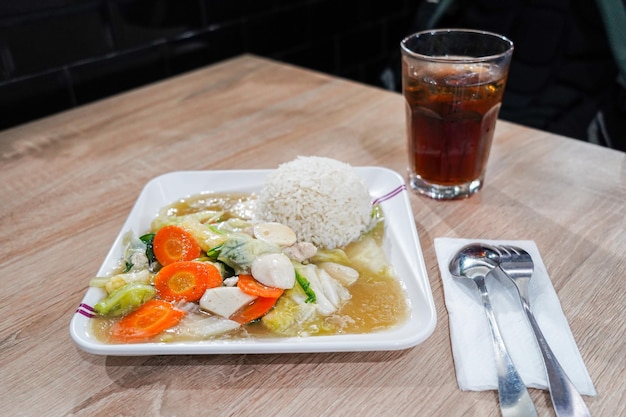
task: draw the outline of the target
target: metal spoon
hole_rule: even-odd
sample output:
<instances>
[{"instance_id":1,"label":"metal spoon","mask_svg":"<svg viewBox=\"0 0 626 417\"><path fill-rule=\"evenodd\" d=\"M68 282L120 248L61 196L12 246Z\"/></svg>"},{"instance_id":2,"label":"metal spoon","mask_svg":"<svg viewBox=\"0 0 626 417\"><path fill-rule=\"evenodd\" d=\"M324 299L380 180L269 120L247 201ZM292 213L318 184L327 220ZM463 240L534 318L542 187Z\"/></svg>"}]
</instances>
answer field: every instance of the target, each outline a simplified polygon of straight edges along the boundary
<instances>
[{"instance_id":1,"label":"metal spoon","mask_svg":"<svg viewBox=\"0 0 626 417\"><path fill-rule=\"evenodd\" d=\"M508 353L497 324L488 294L485 278L490 271L498 266L499 254L488 245L476 244L469 244L460 249L450 262L449 267L450 273L457 278L465 278L473 280L479 289L487 318L489 323L495 355L498 381L498 392L501 412L503 417L532 416L538 416L532 400Z\"/></svg>"}]
</instances>

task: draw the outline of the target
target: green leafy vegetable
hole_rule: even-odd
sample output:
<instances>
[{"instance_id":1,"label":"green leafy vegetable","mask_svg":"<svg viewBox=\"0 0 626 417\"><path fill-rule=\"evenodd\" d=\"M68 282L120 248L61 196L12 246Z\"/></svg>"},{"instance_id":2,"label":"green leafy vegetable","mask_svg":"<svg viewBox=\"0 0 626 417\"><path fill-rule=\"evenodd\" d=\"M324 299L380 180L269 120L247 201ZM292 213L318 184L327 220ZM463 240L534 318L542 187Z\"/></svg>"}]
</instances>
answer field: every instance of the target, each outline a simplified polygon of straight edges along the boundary
<instances>
[{"instance_id":1,"label":"green leafy vegetable","mask_svg":"<svg viewBox=\"0 0 626 417\"><path fill-rule=\"evenodd\" d=\"M155 233L151 233L147 234L141 235L139 239L146 244L146 250L145 252L150 266L157 262L156 258L153 251L153 243L155 235Z\"/></svg>"},{"instance_id":2,"label":"green leafy vegetable","mask_svg":"<svg viewBox=\"0 0 626 417\"><path fill-rule=\"evenodd\" d=\"M314 303L316 300L316 295L314 291L310 288L310 282L303 275L299 274L296 269L296 281L300 286L306 295L307 297L305 300L306 303Z\"/></svg>"},{"instance_id":3,"label":"green leafy vegetable","mask_svg":"<svg viewBox=\"0 0 626 417\"><path fill-rule=\"evenodd\" d=\"M374 219L379 222L383 220L384 218L383 212L381 206L380 208L380 204L376 204L378 205L373 206L371 214L371 218Z\"/></svg>"},{"instance_id":4,"label":"green leafy vegetable","mask_svg":"<svg viewBox=\"0 0 626 417\"><path fill-rule=\"evenodd\" d=\"M94 306L94 310L99 314L103 316L109 316L116 317L124 315L135 309L156 295L156 291L153 286L137 282L130 283L118 288L101 301Z\"/></svg>"},{"instance_id":5,"label":"green leafy vegetable","mask_svg":"<svg viewBox=\"0 0 626 417\"><path fill-rule=\"evenodd\" d=\"M221 251L223 244L221 244L209 249L206 253L208 258L212 259L213 260L217 260L221 252Z\"/></svg>"},{"instance_id":6,"label":"green leafy vegetable","mask_svg":"<svg viewBox=\"0 0 626 417\"><path fill-rule=\"evenodd\" d=\"M261 323L267 328L273 332L280 335L291 336L305 335L317 333L321 325L320 321L323 320L318 317L316 304L306 302L307 296L299 285L285 291L278 300L274 308L261 318Z\"/></svg>"},{"instance_id":7,"label":"green leafy vegetable","mask_svg":"<svg viewBox=\"0 0 626 417\"><path fill-rule=\"evenodd\" d=\"M248 235L243 233L233 233L228 235L228 238L224 241L217 259L234 269L237 272L249 270L252 261L260 255L266 253L280 253L280 248L265 242L261 240L255 239Z\"/></svg>"},{"instance_id":8,"label":"green leafy vegetable","mask_svg":"<svg viewBox=\"0 0 626 417\"><path fill-rule=\"evenodd\" d=\"M130 283L139 283L147 285L152 285L153 275L146 269L143 270L134 272L122 273L106 277L95 277L90 280L89 285L93 287L103 288L109 295L118 288Z\"/></svg>"},{"instance_id":9,"label":"green leafy vegetable","mask_svg":"<svg viewBox=\"0 0 626 417\"><path fill-rule=\"evenodd\" d=\"M208 225L207 227L213 232L220 235L226 234L224 232L220 230L217 226L213 225Z\"/></svg>"},{"instance_id":10,"label":"green leafy vegetable","mask_svg":"<svg viewBox=\"0 0 626 417\"><path fill-rule=\"evenodd\" d=\"M122 261L124 266L123 272L136 272L148 268L150 263L147 254L147 244L141 239L136 237L136 235L131 231L129 231L123 235L123 257Z\"/></svg>"}]
</instances>

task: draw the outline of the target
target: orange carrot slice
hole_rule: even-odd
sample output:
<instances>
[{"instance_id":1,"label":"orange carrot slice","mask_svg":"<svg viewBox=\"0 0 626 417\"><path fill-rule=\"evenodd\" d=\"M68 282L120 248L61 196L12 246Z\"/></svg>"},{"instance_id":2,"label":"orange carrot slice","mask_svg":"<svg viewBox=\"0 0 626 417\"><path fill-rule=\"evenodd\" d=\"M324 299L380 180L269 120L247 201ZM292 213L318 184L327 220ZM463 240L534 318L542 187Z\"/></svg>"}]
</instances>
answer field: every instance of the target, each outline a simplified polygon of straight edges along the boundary
<instances>
[{"instance_id":1,"label":"orange carrot slice","mask_svg":"<svg viewBox=\"0 0 626 417\"><path fill-rule=\"evenodd\" d=\"M112 326L111 337L113 341L118 342L133 343L145 341L178 324L185 314L185 312L175 308L169 303L163 300L151 299L137 309L125 316L119 321Z\"/></svg>"},{"instance_id":2,"label":"orange carrot slice","mask_svg":"<svg viewBox=\"0 0 626 417\"><path fill-rule=\"evenodd\" d=\"M192 261L185 261L183 262L177 262L164 266L155 277L154 283L156 291L160 298L169 301L174 301L185 300L191 302L199 301L206 289L221 286L223 281L220 273L216 267L209 263Z\"/></svg>"},{"instance_id":3,"label":"orange carrot slice","mask_svg":"<svg viewBox=\"0 0 626 417\"><path fill-rule=\"evenodd\" d=\"M258 297L249 304L230 316L230 320L235 321L243 325L261 317L271 310L271 309L279 298Z\"/></svg>"},{"instance_id":4,"label":"orange carrot slice","mask_svg":"<svg viewBox=\"0 0 626 417\"><path fill-rule=\"evenodd\" d=\"M164 266L179 261L189 261L199 257L201 249L194 237L190 233L178 226L165 226L156 232L153 242L153 251L156 258L159 263Z\"/></svg>"},{"instance_id":5,"label":"orange carrot slice","mask_svg":"<svg viewBox=\"0 0 626 417\"><path fill-rule=\"evenodd\" d=\"M240 274L238 279L237 286L244 292L248 294L260 297L277 298L283 294L284 290L280 288L273 287L267 286L256 280L252 275L244 274Z\"/></svg>"}]
</instances>

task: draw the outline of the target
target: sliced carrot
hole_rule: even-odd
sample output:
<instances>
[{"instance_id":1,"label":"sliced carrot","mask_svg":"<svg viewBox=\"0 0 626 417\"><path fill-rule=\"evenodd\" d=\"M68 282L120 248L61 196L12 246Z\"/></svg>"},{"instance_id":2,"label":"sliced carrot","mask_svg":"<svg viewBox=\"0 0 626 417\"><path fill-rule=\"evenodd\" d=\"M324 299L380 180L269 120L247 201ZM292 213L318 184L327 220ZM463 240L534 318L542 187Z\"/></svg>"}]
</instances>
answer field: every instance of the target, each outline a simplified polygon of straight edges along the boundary
<instances>
[{"instance_id":1,"label":"sliced carrot","mask_svg":"<svg viewBox=\"0 0 626 417\"><path fill-rule=\"evenodd\" d=\"M206 289L221 286L223 281L220 273L215 266L207 262L187 261L177 262L164 266L157 274L154 281L154 285L158 295L164 300L171 301L185 300L191 302L199 301Z\"/></svg>"},{"instance_id":2,"label":"sliced carrot","mask_svg":"<svg viewBox=\"0 0 626 417\"><path fill-rule=\"evenodd\" d=\"M259 318L266 314L275 304L278 298L262 297L258 297L249 304L245 306L241 309L230 316L230 320L235 321L243 325Z\"/></svg>"},{"instance_id":3,"label":"sliced carrot","mask_svg":"<svg viewBox=\"0 0 626 417\"><path fill-rule=\"evenodd\" d=\"M178 324L185 314L185 312L175 308L169 303L162 300L153 299L148 301L132 312L125 316L119 321L112 326L111 336L113 341L131 343L145 341Z\"/></svg>"},{"instance_id":4,"label":"sliced carrot","mask_svg":"<svg viewBox=\"0 0 626 417\"><path fill-rule=\"evenodd\" d=\"M284 290L280 288L273 287L267 286L256 280L252 275L244 274L240 274L238 280L237 285L239 289L248 294L260 297L278 298L283 294Z\"/></svg>"},{"instance_id":5,"label":"sliced carrot","mask_svg":"<svg viewBox=\"0 0 626 417\"><path fill-rule=\"evenodd\" d=\"M165 226L157 231L154 237L153 244L153 251L156 258L160 264L164 266L179 261L189 261L199 257L201 250L200 246L192 235L181 227L175 226Z\"/></svg>"}]
</instances>

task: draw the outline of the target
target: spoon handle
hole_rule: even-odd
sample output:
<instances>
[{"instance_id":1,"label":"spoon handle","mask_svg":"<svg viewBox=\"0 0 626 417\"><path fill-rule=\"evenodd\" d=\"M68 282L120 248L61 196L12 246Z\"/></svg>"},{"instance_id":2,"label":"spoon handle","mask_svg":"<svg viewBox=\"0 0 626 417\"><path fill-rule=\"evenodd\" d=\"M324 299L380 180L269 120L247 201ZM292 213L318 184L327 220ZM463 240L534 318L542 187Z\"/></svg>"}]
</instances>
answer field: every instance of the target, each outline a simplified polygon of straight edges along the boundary
<instances>
[{"instance_id":1,"label":"spoon handle","mask_svg":"<svg viewBox=\"0 0 626 417\"><path fill-rule=\"evenodd\" d=\"M488 294L484 279L484 277L475 277L474 280L480 292L486 315L488 319L496 361L496 365L498 381L498 392L501 411L503 417L536 417L537 413L533 402L509 355L499 330L498 326Z\"/></svg>"},{"instance_id":2,"label":"spoon handle","mask_svg":"<svg viewBox=\"0 0 626 417\"><path fill-rule=\"evenodd\" d=\"M548 384L551 398L555 412L558 417L589 417L590 413L584 401L581 396L567 376L548 344L530 308L528 301L522 296L521 298L523 307L532 329L535 334L544 362L547 373Z\"/></svg>"}]
</instances>

